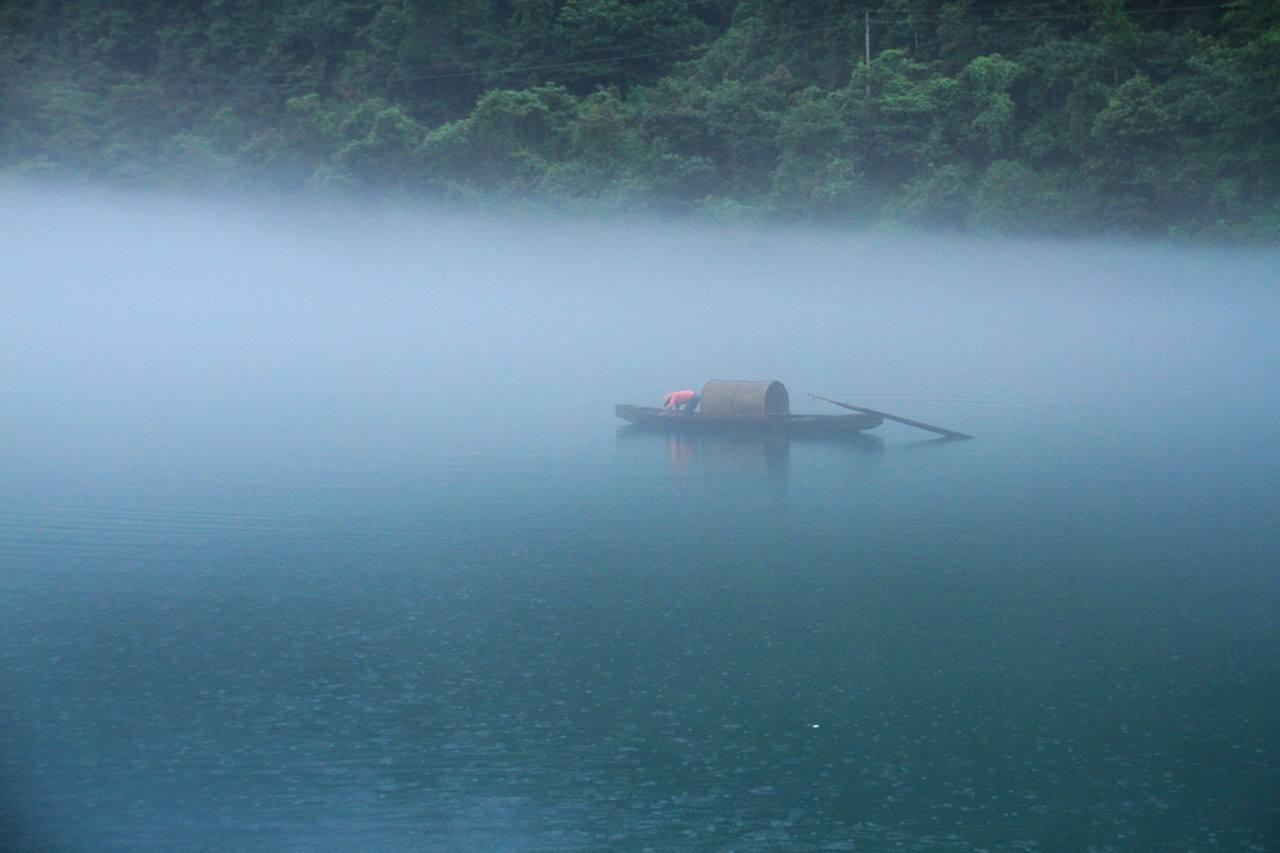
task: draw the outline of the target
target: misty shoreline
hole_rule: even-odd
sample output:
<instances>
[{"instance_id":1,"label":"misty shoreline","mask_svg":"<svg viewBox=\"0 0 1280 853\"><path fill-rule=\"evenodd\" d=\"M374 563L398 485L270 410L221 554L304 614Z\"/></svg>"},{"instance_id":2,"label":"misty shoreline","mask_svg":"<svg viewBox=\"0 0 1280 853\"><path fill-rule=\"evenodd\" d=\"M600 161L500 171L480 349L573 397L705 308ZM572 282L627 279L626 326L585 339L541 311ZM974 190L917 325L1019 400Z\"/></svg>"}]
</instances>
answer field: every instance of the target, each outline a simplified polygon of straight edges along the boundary
<instances>
[{"instance_id":1,"label":"misty shoreline","mask_svg":"<svg viewBox=\"0 0 1280 853\"><path fill-rule=\"evenodd\" d=\"M47 180L0 177L0 211L19 215L51 205L126 210L160 217L221 216L231 221L255 222L264 229L305 229L309 227L346 227L352 240L391 224L443 222L501 232L616 233L630 229L639 233L676 233L689 228L712 240L723 239L730 243L762 239L768 241L793 237L865 245L877 243L1041 246L1048 251L1097 248L1243 252L1271 255L1280 247L1273 239L1187 233L1176 235L1140 235L1127 232L1019 233L921 226L893 220L867 225L800 219L727 219L695 210L679 212L579 209L549 201L526 200L514 205L507 199L457 201L407 196L387 197L214 189L163 189L86 181Z\"/></svg>"},{"instance_id":2,"label":"misty shoreline","mask_svg":"<svg viewBox=\"0 0 1280 853\"><path fill-rule=\"evenodd\" d=\"M347 199L422 200L484 212L549 211L596 218L635 214L735 223L786 222L860 230L942 229L971 233L1221 239L1274 244L1280 234L1274 46L1280 22L1264 3L1178 6L1041 0L1009 6L926 0L821 7L726 0L430 5L395 2L311 0L281 8L133 3L104 15L97 3L17 4L0 15L0 176L212 193L265 191Z\"/></svg>"}]
</instances>

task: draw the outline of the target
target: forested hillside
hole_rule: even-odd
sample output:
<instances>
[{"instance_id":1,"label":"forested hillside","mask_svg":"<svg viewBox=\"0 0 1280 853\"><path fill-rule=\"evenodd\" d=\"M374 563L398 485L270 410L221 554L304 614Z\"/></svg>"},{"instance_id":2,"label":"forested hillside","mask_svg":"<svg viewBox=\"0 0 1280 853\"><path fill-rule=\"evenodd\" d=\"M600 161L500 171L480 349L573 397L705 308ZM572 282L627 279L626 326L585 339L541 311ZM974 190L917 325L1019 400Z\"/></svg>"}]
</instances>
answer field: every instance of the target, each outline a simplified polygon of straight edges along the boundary
<instances>
[{"instance_id":1,"label":"forested hillside","mask_svg":"<svg viewBox=\"0 0 1280 853\"><path fill-rule=\"evenodd\" d=\"M1207 3L1194 0L1030 0L874 0L280 0L9 0L0 6L0 172L7 181L43 177L140 186L408 196L482 203L529 203L583 210L697 211L719 217L814 219L865 227L887 222L1008 232L1177 234L1280 239L1280 0Z\"/></svg>"}]
</instances>

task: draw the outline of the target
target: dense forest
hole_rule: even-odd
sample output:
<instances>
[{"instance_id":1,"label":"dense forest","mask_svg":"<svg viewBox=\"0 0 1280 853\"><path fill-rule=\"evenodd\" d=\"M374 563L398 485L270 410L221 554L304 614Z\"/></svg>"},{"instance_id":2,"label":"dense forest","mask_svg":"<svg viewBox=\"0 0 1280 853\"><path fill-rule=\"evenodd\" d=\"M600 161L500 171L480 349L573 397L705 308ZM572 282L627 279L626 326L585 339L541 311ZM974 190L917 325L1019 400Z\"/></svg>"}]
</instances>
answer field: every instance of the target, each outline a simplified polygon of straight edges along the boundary
<instances>
[{"instance_id":1,"label":"dense forest","mask_svg":"<svg viewBox=\"0 0 1280 853\"><path fill-rule=\"evenodd\" d=\"M0 7L0 182L42 178L135 186L388 196L599 211L695 212L723 219L805 219L864 227L888 224L1010 232L1117 233L1280 240L1280 0L1029 0L1013 3L982 0L486 0L7 0Z\"/></svg>"}]
</instances>

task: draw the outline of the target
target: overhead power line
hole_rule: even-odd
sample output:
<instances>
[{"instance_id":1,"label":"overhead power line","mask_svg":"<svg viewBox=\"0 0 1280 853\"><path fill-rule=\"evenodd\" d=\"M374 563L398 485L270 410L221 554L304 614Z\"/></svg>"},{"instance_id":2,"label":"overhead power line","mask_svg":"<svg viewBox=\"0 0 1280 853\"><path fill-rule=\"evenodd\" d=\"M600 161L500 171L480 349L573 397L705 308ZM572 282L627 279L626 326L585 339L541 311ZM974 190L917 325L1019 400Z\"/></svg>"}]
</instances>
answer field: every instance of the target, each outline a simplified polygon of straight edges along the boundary
<instances>
[{"instance_id":1,"label":"overhead power line","mask_svg":"<svg viewBox=\"0 0 1280 853\"><path fill-rule=\"evenodd\" d=\"M378 78L385 82L412 83L507 75L615 64L662 57L689 56L710 51L715 44L699 45L588 59L578 59L528 65L512 65L484 68L477 68ZM989 18L971 14L970 20L989 26L1035 21L1096 19L1104 17L1106 13L1095 11L1034 15L999 15ZM204 86L275 87L285 88L316 86L315 81L272 79L259 79L235 84L230 81L188 81L186 85ZM864 22L847 19L838 23L830 23L810 28L771 31L769 35L774 38L787 38L841 31L855 31ZM1172 7L1122 10L1124 16L1167 14L1181 12L1225 10L1223 3L1203 4ZM906 16L870 18L869 23L881 26L952 22L954 18ZM999 7L991 6L983 9L994 13ZM606 48L597 48L584 53L594 53Z\"/></svg>"},{"instance_id":2,"label":"overhead power line","mask_svg":"<svg viewBox=\"0 0 1280 853\"><path fill-rule=\"evenodd\" d=\"M985 23L997 23L1048 20L1062 20L1096 18L1104 17L1107 13L1095 11L1070 12L1036 15L998 15ZM1223 3L1146 9L1120 9L1123 16L1140 15L1154 15L1178 12L1225 10ZM911 15L892 18L871 18L871 23L882 24L931 23L948 22L955 18L929 17L916 17Z\"/></svg>"}]
</instances>

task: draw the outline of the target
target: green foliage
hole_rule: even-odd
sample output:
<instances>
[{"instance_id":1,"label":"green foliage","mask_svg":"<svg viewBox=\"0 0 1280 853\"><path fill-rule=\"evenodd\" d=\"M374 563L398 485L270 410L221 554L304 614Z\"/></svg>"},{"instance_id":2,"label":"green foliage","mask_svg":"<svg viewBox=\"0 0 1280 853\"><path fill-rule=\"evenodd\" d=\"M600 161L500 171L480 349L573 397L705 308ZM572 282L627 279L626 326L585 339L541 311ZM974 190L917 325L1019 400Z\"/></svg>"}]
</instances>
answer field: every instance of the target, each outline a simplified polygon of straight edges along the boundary
<instances>
[{"instance_id":1,"label":"green foliage","mask_svg":"<svg viewBox=\"0 0 1280 853\"><path fill-rule=\"evenodd\" d=\"M1169 155L1172 149L1171 120L1154 85L1139 73L1114 90L1093 121L1089 154L1084 163L1084 178L1093 183L1094 211L1102 222L1125 229L1160 229L1163 218L1160 212L1169 208L1167 194L1173 188L1169 179Z\"/></svg>"},{"instance_id":2,"label":"green foliage","mask_svg":"<svg viewBox=\"0 0 1280 853\"><path fill-rule=\"evenodd\" d=\"M780 163L774 173L773 195L775 202L786 208L796 208L822 214L865 219L876 202L865 174L865 159L857 144L858 138L848 119L849 107L847 93L825 93L815 86L803 92L783 116L777 137L781 153Z\"/></svg>"},{"instance_id":3,"label":"green foliage","mask_svg":"<svg viewBox=\"0 0 1280 853\"><path fill-rule=\"evenodd\" d=\"M1099 230L1280 240L1280 6L1271 0L1195 9L1168 2L1160 14L1130 14L1124 0L1034 0L1012 5L966 0L796 0L284 0L276 4L141 0L17 0L0 6L0 180L39 177L190 187L242 186L315 193L425 194L600 209L675 210L726 221L805 217L848 223L1044 232ZM871 18L871 56L865 56L864 12Z\"/></svg>"},{"instance_id":4,"label":"green foliage","mask_svg":"<svg viewBox=\"0 0 1280 853\"><path fill-rule=\"evenodd\" d=\"M553 85L525 90L497 90L484 95L469 116L427 133L421 152L430 180L439 185L469 185L487 189L512 188L535 189L550 164L561 157L569 144L569 126L576 113L577 100L562 87Z\"/></svg>"},{"instance_id":5,"label":"green foliage","mask_svg":"<svg viewBox=\"0 0 1280 853\"><path fill-rule=\"evenodd\" d=\"M356 180L375 188L402 186L411 181L415 172L416 159L423 131L400 107L373 100L361 107L360 111L351 118L349 125L352 139L338 149L334 156L335 162Z\"/></svg>"},{"instance_id":6,"label":"green foliage","mask_svg":"<svg viewBox=\"0 0 1280 853\"><path fill-rule=\"evenodd\" d=\"M552 31L559 53L607 60L614 56L629 56L625 63L608 61L569 68L566 78L576 89L582 90L597 85L618 85L655 79L659 70L666 65L663 53L682 50L701 43L709 34L706 25L692 14L688 3L680 0L566 0L558 11Z\"/></svg>"},{"instance_id":7,"label":"green foliage","mask_svg":"<svg viewBox=\"0 0 1280 853\"><path fill-rule=\"evenodd\" d=\"M910 223L930 226L953 227L963 225L969 209L971 175L962 165L947 164L919 176L908 182L891 208L896 218Z\"/></svg>"},{"instance_id":8,"label":"green foliage","mask_svg":"<svg viewBox=\"0 0 1280 853\"><path fill-rule=\"evenodd\" d=\"M1054 186L1051 176L1039 174L1018 161L1000 160L990 164L977 183L973 193L968 223L979 230L993 232L1014 233L1033 232L1044 228L1046 224L1053 226L1065 225L1066 211L1060 194Z\"/></svg>"},{"instance_id":9,"label":"green foliage","mask_svg":"<svg viewBox=\"0 0 1280 853\"><path fill-rule=\"evenodd\" d=\"M957 76L956 98L951 113L961 117L955 132L958 143L976 160L989 161L1009 152L1014 141L1016 109L1011 93L1012 86L1022 70L1019 65L996 55L974 58Z\"/></svg>"},{"instance_id":10,"label":"green foliage","mask_svg":"<svg viewBox=\"0 0 1280 853\"><path fill-rule=\"evenodd\" d=\"M862 131L865 141L861 146L869 170L888 191L928 172L951 157L946 132L947 118L957 88L953 79L934 73L930 67L912 60L903 49L893 49L885 52L855 72L849 88L857 100L853 119ZM862 90L870 94L857 97Z\"/></svg>"}]
</instances>

